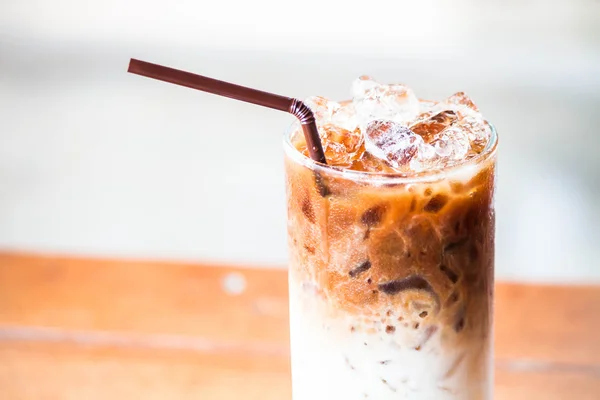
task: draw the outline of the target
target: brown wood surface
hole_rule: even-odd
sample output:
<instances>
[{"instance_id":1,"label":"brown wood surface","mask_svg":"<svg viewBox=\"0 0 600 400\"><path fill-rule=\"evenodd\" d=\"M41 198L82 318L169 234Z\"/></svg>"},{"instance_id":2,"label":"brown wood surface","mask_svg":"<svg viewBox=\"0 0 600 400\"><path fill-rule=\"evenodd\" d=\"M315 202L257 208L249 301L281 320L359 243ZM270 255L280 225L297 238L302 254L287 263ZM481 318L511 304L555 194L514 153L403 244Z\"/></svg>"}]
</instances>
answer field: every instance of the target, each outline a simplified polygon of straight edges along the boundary
<instances>
[{"instance_id":1,"label":"brown wood surface","mask_svg":"<svg viewBox=\"0 0 600 400\"><path fill-rule=\"evenodd\" d=\"M0 399L189 399L290 399L289 376L286 275L282 270L154 262L103 260L0 253ZM555 286L498 284L496 288L496 399L600 399L600 286ZM223 284L233 274L246 282L242 294L228 293Z\"/></svg>"}]
</instances>

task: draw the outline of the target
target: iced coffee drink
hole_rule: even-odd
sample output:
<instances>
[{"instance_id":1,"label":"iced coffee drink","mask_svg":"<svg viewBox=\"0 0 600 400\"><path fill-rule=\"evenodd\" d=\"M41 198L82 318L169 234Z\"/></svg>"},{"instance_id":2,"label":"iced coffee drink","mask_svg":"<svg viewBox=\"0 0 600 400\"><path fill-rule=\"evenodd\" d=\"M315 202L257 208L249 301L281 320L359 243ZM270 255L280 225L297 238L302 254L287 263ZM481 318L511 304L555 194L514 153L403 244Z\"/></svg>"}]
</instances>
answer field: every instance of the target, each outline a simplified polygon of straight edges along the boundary
<instances>
[{"instance_id":1,"label":"iced coffee drink","mask_svg":"<svg viewBox=\"0 0 600 400\"><path fill-rule=\"evenodd\" d=\"M496 134L470 98L460 92L440 101L421 101L410 88L399 84L385 85L363 76L353 84L353 100L340 103L317 97L306 100L315 114L328 165L319 164L307 157L306 143L300 129L293 129L284 139L290 258L289 285L291 334L293 400L490 399L492 386L492 310L494 255L494 198Z\"/></svg>"}]
</instances>

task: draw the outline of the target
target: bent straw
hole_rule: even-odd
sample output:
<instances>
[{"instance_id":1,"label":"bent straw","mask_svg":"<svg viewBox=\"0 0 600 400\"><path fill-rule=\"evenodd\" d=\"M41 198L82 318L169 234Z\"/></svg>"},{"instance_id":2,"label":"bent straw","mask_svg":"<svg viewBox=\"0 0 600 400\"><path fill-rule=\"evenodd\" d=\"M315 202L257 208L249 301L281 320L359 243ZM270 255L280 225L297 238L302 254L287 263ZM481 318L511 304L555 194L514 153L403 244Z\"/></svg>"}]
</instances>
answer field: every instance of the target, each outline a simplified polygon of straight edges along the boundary
<instances>
[{"instance_id":1,"label":"bent straw","mask_svg":"<svg viewBox=\"0 0 600 400\"><path fill-rule=\"evenodd\" d=\"M326 164L326 160L318 132L314 115L310 108L299 100L238 85L183 71L131 58L128 72L147 77L234 99L290 113L300 121L307 144L309 155L315 162Z\"/></svg>"}]
</instances>

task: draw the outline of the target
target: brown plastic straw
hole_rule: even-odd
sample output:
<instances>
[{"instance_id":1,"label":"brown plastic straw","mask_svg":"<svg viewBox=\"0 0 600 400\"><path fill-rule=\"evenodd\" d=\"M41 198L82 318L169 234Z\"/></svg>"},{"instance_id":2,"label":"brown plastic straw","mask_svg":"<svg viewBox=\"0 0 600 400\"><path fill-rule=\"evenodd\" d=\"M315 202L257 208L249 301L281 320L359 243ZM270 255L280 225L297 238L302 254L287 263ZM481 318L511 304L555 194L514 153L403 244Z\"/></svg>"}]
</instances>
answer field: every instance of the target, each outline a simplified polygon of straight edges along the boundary
<instances>
[{"instance_id":1,"label":"brown plastic straw","mask_svg":"<svg viewBox=\"0 0 600 400\"><path fill-rule=\"evenodd\" d=\"M310 157L315 161L326 164L326 160L316 125L314 115L308 106L299 100L249 88L191 73L131 58L128 72L159 80L176 84L230 98L290 113L298 118L302 126Z\"/></svg>"}]
</instances>

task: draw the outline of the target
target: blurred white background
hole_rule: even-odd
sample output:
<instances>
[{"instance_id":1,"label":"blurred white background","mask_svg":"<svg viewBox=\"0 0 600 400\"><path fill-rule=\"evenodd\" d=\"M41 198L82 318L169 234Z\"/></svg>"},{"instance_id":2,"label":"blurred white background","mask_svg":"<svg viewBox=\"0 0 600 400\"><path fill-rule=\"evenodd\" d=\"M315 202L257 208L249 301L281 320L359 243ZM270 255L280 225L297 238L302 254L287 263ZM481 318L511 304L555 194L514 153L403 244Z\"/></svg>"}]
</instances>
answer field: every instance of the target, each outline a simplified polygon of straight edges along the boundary
<instances>
[{"instance_id":1,"label":"blurred white background","mask_svg":"<svg viewBox=\"0 0 600 400\"><path fill-rule=\"evenodd\" d=\"M126 74L128 59L135 57L298 98L316 94L339 99L348 98L351 80L364 73L383 81L399 81L409 84L423 98L442 98L462 89L471 95L500 132L499 187L497 198L497 274L500 279L569 282L600 282L600 145L597 120L600 109L600 2L595 0L533 1L370 1L363 4L309 0L300 4L272 0L169 3L165 1L4 0L0 2L0 249L9 249L105 256L225 262L282 267L286 261L285 215L281 135L293 120L285 114Z\"/></svg>"}]
</instances>

